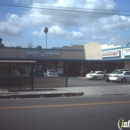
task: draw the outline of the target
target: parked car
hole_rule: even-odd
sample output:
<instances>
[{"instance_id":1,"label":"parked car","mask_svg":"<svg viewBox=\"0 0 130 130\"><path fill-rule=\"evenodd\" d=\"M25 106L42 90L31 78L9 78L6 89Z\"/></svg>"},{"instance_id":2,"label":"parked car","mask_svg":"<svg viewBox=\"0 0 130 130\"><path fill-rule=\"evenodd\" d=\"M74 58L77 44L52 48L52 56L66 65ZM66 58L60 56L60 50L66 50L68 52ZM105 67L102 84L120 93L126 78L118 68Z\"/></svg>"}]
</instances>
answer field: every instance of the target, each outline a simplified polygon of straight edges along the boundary
<instances>
[{"instance_id":1,"label":"parked car","mask_svg":"<svg viewBox=\"0 0 130 130\"><path fill-rule=\"evenodd\" d=\"M126 71L130 71L130 69L116 69L111 73L107 73L105 74L105 78L106 82L110 82L109 78L110 74L113 74L114 72L114 74L119 72Z\"/></svg>"},{"instance_id":2,"label":"parked car","mask_svg":"<svg viewBox=\"0 0 130 130\"><path fill-rule=\"evenodd\" d=\"M119 72L110 74L109 79L111 81L116 81L124 83L128 81L130 81L130 71L121 71Z\"/></svg>"},{"instance_id":3,"label":"parked car","mask_svg":"<svg viewBox=\"0 0 130 130\"><path fill-rule=\"evenodd\" d=\"M46 72L44 72L44 77L59 77L58 72L55 70L46 70Z\"/></svg>"},{"instance_id":4,"label":"parked car","mask_svg":"<svg viewBox=\"0 0 130 130\"><path fill-rule=\"evenodd\" d=\"M104 79L105 77L105 72L103 71L93 71L87 74L86 75L86 79L94 79L95 80L100 79Z\"/></svg>"}]
</instances>

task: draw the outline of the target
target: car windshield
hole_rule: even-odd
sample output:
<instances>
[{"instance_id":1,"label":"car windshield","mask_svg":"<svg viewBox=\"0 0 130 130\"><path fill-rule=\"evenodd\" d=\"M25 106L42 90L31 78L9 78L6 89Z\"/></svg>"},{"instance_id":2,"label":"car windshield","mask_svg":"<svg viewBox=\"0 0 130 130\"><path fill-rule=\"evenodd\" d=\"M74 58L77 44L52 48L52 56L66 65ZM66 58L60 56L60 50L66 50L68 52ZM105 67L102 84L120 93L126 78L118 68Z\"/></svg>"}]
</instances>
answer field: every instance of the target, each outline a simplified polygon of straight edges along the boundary
<instances>
[{"instance_id":1,"label":"car windshield","mask_svg":"<svg viewBox=\"0 0 130 130\"><path fill-rule=\"evenodd\" d=\"M93 72L89 72L92 74L98 73L100 71L91 71Z\"/></svg>"},{"instance_id":2,"label":"car windshield","mask_svg":"<svg viewBox=\"0 0 130 130\"><path fill-rule=\"evenodd\" d=\"M97 73L94 71L89 72L92 74Z\"/></svg>"},{"instance_id":3,"label":"car windshield","mask_svg":"<svg viewBox=\"0 0 130 130\"><path fill-rule=\"evenodd\" d=\"M121 71L117 72L117 74L122 74L123 72L124 71Z\"/></svg>"},{"instance_id":4,"label":"car windshield","mask_svg":"<svg viewBox=\"0 0 130 130\"><path fill-rule=\"evenodd\" d=\"M120 71L117 70L115 70L111 73L118 73Z\"/></svg>"}]
</instances>

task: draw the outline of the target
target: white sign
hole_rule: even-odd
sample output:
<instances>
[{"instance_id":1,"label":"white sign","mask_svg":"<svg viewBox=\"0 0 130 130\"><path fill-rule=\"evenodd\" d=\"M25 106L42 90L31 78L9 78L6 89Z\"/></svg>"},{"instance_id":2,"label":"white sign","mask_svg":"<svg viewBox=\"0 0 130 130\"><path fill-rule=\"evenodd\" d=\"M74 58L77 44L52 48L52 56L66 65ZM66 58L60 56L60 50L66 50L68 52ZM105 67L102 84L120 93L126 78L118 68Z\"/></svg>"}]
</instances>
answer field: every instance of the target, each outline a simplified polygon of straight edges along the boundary
<instances>
[{"instance_id":1,"label":"white sign","mask_svg":"<svg viewBox=\"0 0 130 130\"><path fill-rule=\"evenodd\" d=\"M108 51L104 52L101 53L102 57L102 58L113 57L118 57L119 55L119 50L114 51L116 50L112 51Z\"/></svg>"},{"instance_id":2,"label":"white sign","mask_svg":"<svg viewBox=\"0 0 130 130\"><path fill-rule=\"evenodd\" d=\"M130 49L125 49L123 50L122 51L122 55L125 56L129 56L130 54Z\"/></svg>"},{"instance_id":3,"label":"white sign","mask_svg":"<svg viewBox=\"0 0 130 130\"><path fill-rule=\"evenodd\" d=\"M60 57L60 52L40 52L28 51L27 53L26 51L26 56L33 57L46 57L44 58L48 57L52 58L56 58Z\"/></svg>"}]
</instances>

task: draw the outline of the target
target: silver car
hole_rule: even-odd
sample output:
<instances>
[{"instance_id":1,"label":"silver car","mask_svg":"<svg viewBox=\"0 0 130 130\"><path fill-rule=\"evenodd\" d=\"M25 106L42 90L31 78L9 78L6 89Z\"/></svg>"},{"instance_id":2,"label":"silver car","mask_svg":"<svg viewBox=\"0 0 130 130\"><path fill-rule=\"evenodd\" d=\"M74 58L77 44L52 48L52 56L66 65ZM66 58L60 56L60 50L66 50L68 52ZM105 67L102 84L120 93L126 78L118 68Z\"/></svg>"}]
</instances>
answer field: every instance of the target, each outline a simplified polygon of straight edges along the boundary
<instances>
[{"instance_id":1,"label":"silver car","mask_svg":"<svg viewBox=\"0 0 130 130\"><path fill-rule=\"evenodd\" d=\"M55 70L48 70L44 73L44 77L59 77L58 72Z\"/></svg>"},{"instance_id":2,"label":"silver car","mask_svg":"<svg viewBox=\"0 0 130 130\"><path fill-rule=\"evenodd\" d=\"M121 71L116 73L110 74L109 79L111 81L118 81L119 83L119 81L123 83L128 82L126 81L130 81L130 71Z\"/></svg>"},{"instance_id":3,"label":"silver car","mask_svg":"<svg viewBox=\"0 0 130 130\"><path fill-rule=\"evenodd\" d=\"M86 79L94 79L95 80L100 79L104 79L105 77L105 72L103 71L93 71L87 74L86 75Z\"/></svg>"}]
</instances>

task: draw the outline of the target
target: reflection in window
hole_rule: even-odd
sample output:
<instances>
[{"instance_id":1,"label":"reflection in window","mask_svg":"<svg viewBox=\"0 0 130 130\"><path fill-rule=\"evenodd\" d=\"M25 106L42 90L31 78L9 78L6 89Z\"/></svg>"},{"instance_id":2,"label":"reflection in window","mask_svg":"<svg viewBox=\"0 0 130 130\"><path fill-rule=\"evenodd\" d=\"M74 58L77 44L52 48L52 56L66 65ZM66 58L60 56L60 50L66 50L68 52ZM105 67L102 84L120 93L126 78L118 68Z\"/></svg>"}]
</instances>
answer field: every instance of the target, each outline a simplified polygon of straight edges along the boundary
<instances>
[{"instance_id":1,"label":"reflection in window","mask_svg":"<svg viewBox=\"0 0 130 130\"><path fill-rule=\"evenodd\" d=\"M31 70L31 66L27 65L18 65L15 64L11 65L11 76L23 76L27 77L30 76Z\"/></svg>"}]
</instances>

